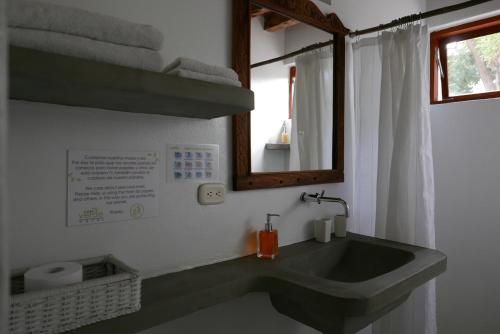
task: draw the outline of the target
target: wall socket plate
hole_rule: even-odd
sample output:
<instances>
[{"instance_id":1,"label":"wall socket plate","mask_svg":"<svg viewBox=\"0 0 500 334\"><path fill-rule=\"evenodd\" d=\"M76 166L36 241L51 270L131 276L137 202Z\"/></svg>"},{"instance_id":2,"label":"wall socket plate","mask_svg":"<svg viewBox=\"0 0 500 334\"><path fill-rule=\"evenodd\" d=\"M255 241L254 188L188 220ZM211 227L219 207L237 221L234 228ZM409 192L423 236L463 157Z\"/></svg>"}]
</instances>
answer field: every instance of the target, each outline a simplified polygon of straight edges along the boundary
<instances>
[{"instance_id":1,"label":"wall socket plate","mask_svg":"<svg viewBox=\"0 0 500 334\"><path fill-rule=\"evenodd\" d=\"M206 205L211 205L223 203L225 200L225 185L222 183L207 183L201 184L198 188L198 200L199 204Z\"/></svg>"}]
</instances>

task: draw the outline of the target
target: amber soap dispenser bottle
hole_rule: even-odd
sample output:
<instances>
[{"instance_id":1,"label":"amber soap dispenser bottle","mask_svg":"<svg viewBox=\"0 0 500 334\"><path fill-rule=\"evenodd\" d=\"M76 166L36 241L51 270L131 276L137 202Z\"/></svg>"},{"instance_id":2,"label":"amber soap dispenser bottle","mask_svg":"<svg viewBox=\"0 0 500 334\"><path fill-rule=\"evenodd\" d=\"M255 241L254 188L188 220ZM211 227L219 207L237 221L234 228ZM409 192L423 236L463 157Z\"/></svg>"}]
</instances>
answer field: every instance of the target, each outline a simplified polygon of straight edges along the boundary
<instances>
[{"instance_id":1,"label":"amber soap dispenser bottle","mask_svg":"<svg viewBox=\"0 0 500 334\"><path fill-rule=\"evenodd\" d=\"M276 214L272 214L268 213L266 216L266 222L264 230L259 231L258 236L258 248L257 257L264 259L274 259L278 254L278 231L273 228L271 221L272 217L279 217L280 215Z\"/></svg>"}]
</instances>

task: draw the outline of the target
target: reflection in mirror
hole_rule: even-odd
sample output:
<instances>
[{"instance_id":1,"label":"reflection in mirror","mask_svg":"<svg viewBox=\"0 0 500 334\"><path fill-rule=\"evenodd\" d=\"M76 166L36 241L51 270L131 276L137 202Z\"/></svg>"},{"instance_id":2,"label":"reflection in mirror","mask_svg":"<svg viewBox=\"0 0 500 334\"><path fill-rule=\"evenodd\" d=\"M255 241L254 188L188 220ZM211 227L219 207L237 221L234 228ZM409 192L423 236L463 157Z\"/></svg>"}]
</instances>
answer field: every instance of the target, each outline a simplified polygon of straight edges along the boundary
<instances>
[{"instance_id":1,"label":"reflection in mirror","mask_svg":"<svg viewBox=\"0 0 500 334\"><path fill-rule=\"evenodd\" d=\"M251 69L251 88L255 94L255 108L251 113L251 172L269 172L332 169L334 143L333 128L333 86L334 82L333 69L334 64L332 45ZM255 15L252 20L251 29L251 64L282 56L315 43L331 40L333 36L323 31L289 19L285 24L276 13L266 11L261 15Z\"/></svg>"}]
</instances>

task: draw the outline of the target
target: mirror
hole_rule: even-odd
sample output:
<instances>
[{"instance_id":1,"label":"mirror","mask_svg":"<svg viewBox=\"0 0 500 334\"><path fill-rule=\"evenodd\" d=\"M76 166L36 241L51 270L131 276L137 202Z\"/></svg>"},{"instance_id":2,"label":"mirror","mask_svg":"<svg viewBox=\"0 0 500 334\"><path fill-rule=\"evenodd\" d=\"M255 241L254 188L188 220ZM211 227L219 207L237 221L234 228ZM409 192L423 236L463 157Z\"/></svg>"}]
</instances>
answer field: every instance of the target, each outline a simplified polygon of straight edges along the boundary
<instances>
[{"instance_id":1,"label":"mirror","mask_svg":"<svg viewBox=\"0 0 500 334\"><path fill-rule=\"evenodd\" d=\"M233 116L233 190L242 190L268 188L320 183L343 182L343 140L345 35L349 32L335 14L324 15L311 0L233 0L233 66L244 86L253 90L255 94L255 111Z\"/></svg>"},{"instance_id":2,"label":"mirror","mask_svg":"<svg viewBox=\"0 0 500 334\"><path fill-rule=\"evenodd\" d=\"M321 46L333 40L332 34L294 20L287 24L283 24L284 18L274 11L265 11L260 7L254 6L252 12L250 53L251 70L250 75L250 87L255 95L255 108L251 113L251 173L310 170L331 170L333 159L333 87L334 83L333 70L334 65L332 45ZM285 56L298 53L297 55Z\"/></svg>"}]
</instances>

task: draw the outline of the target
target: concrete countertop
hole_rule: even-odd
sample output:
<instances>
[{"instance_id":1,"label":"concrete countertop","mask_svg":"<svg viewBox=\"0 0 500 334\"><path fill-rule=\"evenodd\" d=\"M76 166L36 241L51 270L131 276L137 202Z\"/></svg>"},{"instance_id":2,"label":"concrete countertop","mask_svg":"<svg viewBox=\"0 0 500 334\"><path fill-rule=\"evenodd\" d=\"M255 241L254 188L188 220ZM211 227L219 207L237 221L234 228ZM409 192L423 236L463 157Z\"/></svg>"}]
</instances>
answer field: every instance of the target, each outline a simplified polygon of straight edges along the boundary
<instances>
[{"instance_id":1,"label":"concrete countertop","mask_svg":"<svg viewBox=\"0 0 500 334\"><path fill-rule=\"evenodd\" d=\"M334 238L328 243L324 244L311 240L281 247L279 257L272 261L259 259L254 255L143 280L143 294L140 311L73 330L69 332L73 334L122 333L136 333L211 306L240 297L251 292L270 292L272 303L279 311L295 319L318 329L329 328L327 324L319 323L289 307L289 300L283 301L278 297L285 296L291 300L327 306L323 309L342 313L346 317L366 317L366 321L371 321L380 314L404 301L413 289L446 270L446 256L440 252L415 246L349 233L347 238ZM390 272L367 280L356 282L338 282L315 276L293 269L292 261L301 261L301 256L306 261L322 250L351 241L356 241L393 248L412 253L413 259L409 262Z\"/></svg>"}]
</instances>

